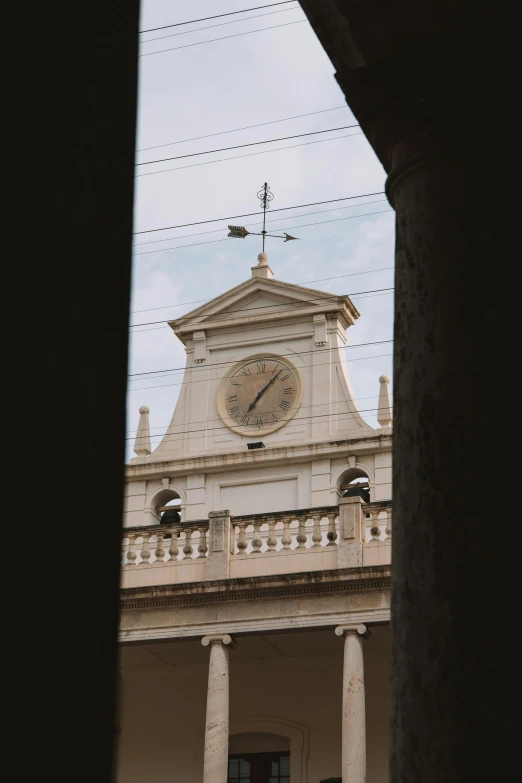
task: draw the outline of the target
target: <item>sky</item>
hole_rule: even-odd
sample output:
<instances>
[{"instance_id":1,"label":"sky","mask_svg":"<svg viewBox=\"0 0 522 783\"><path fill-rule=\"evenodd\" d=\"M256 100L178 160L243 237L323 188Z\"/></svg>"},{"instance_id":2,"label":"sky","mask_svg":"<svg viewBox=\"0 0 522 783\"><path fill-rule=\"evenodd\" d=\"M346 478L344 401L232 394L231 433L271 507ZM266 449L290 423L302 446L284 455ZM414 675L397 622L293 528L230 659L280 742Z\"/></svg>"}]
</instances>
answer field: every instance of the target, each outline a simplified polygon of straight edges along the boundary
<instances>
[{"instance_id":1,"label":"sky","mask_svg":"<svg viewBox=\"0 0 522 783\"><path fill-rule=\"evenodd\" d=\"M227 239L228 223L246 225L251 231L262 230L258 219L231 217L259 211L257 193L266 180L274 195L271 210L363 194L378 194L346 201L268 214L267 229L276 233L285 231L300 238L298 242L267 241L268 260L276 279L342 295L349 293L361 316L347 332L348 345L393 339L393 290L394 273L394 214L384 196L385 172L359 127L273 143L167 161L173 157L357 124L334 78L334 70L297 1L236 15L141 34L136 163L163 160L149 165L137 165L134 226L135 233L131 322L130 344L127 441L130 458L141 405L149 405L153 449L170 423L180 388L186 351L166 323L248 279L261 249L259 238ZM348 370L362 416L375 427L380 374L392 375L392 342L347 350ZM267 4L274 0L143 0L140 31ZM152 229L215 219L224 218L218 222L155 233Z\"/></svg>"}]
</instances>

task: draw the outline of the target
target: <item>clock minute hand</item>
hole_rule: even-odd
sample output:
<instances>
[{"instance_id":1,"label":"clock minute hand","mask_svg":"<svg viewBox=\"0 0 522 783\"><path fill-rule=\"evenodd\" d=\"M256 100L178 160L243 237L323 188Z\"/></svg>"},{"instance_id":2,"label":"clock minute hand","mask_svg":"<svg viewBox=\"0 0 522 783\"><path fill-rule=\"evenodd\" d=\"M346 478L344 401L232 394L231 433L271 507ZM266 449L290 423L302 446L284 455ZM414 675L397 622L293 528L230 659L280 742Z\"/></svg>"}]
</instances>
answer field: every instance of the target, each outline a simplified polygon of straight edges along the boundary
<instances>
[{"instance_id":1,"label":"clock minute hand","mask_svg":"<svg viewBox=\"0 0 522 783\"><path fill-rule=\"evenodd\" d=\"M257 402L266 390L276 379L282 370L282 369L278 371L278 372L257 394L254 400L250 405L248 409L248 411L252 410L255 406Z\"/></svg>"}]
</instances>

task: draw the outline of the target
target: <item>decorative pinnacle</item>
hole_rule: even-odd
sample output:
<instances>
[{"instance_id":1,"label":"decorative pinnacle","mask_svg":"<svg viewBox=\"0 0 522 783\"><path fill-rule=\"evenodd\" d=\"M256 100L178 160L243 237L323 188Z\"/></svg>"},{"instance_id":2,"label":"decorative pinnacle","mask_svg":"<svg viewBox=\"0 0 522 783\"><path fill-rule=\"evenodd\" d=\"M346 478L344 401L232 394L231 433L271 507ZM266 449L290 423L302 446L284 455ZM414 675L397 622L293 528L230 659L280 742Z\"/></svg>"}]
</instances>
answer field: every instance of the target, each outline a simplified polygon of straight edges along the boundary
<instances>
[{"instance_id":1,"label":"decorative pinnacle","mask_svg":"<svg viewBox=\"0 0 522 783\"><path fill-rule=\"evenodd\" d=\"M390 394L388 385L390 382L390 377L386 375L382 375L379 379L380 386L378 402L377 420L382 427L392 426L393 420L393 414Z\"/></svg>"},{"instance_id":2,"label":"decorative pinnacle","mask_svg":"<svg viewBox=\"0 0 522 783\"><path fill-rule=\"evenodd\" d=\"M135 441L134 452L139 456L143 457L148 455L152 452L151 445L149 418L149 406L143 405L139 408L140 418L137 433Z\"/></svg>"}]
</instances>

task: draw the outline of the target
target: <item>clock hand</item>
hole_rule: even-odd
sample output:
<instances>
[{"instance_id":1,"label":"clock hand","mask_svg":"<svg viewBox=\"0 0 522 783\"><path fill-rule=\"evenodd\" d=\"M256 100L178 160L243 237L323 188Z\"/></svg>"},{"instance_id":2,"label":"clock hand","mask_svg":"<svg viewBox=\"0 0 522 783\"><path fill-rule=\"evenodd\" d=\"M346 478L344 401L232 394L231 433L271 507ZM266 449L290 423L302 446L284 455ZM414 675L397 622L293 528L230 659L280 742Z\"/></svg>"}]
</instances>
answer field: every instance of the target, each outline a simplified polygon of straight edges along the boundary
<instances>
[{"instance_id":1,"label":"clock hand","mask_svg":"<svg viewBox=\"0 0 522 783\"><path fill-rule=\"evenodd\" d=\"M257 394L254 400L250 405L247 412L248 412L254 408L257 402L266 390L275 380L283 369L282 367L278 372Z\"/></svg>"}]
</instances>

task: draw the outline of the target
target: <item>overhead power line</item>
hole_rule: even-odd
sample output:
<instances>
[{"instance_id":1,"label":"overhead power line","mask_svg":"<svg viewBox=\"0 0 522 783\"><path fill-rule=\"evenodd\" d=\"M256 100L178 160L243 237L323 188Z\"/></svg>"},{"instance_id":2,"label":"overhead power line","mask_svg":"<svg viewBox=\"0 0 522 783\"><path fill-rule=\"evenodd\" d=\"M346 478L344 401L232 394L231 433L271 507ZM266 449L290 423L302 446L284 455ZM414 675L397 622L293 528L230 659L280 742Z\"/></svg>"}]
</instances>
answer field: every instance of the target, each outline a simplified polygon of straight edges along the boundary
<instances>
[{"instance_id":1,"label":"overhead power line","mask_svg":"<svg viewBox=\"0 0 522 783\"><path fill-rule=\"evenodd\" d=\"M140 34L145 34L151 32L169 28L198 23L198 22L207 21L218 18L245 13L256 10L283 5L292 2L297 2L297 0L282 0L278 2L232 12L223 13L221 14L198 19L195 19L154 28L139 31Z\"/></svg>"},{"instance_id":2,"label":"overhead power line","mask_svg":"<svg viewBox=\"0 0 522 783\"><path fill-rule=\"evenodd\" d=\"M281 222L285 222L289 219L300 218L337 211L345 209L357 209L355 208L381 203L386 203L388 199L381 199L354 205L349 205L317 211L300 214L289 217L285 217L273 220L270 220L270 224ZM198 236L202 236L214 233L222 233L223 228L206 231L201 231L190 234L143 242L138 243L134 243L133 247L139 247L144 245L155 244ZM246 227L262 226L262 220L255 222L244 223Z\"/></svg>"},{"instance_id":3,"label":"overhead power line","mask_svg":"<svg viewBox=\"0 0 522 783\"><path fill-rule=\"evenodd\" d=\"M283 27L288 26L305 23L309 23L307 19L304 19L272 26L265 28L260 28L255 30L247 31L217 38L215 39L208 39L204 41L195 42L176 47L169 48L164 50L158 50L153 52L141 53L137 56L142 57L152 56L158 54L206 44L252 34L263 31L266 31Z\"/></svg>"},{"instance_id":4,"label":"overhead power line","mask_svg":"<svg viewBox=\"0 0 522 783\"><path fill-rule=\"evenodd\" d=\"M169 368L138 373L129 374L127 378L149 375L156 375L162 373L169 373L187 370L186 366L183 367ZM301 351L295 351L290 354L279 354L283 357L289 357L297 355L317 354L333 350L338 351L338 347L332 348L328 347L313 350ZM209 363L204 366L191 368L192 372L200 371L204 372L211 367L224 366L228 365L230 366L236 363L236 360L231 361ZM378 345L388 343L392 343L394 339L374 341L345 346L345 350L374 345Z\"/></svg>"},{"instance_id":5,"label":"overhead power line","mask_svg":"<svg viewBox=\"0 0 522 783\"><path fill-rule=\"evenodd\" d=\"M219 313L213 320L214 322L224 320L226 321L240 319L251 311L256 311L269 309L275 307L281 307L281 303L291 308L294 304L296 310L308 307L310 303L319 302L323 300L329 300L334 296L342 297L343 296L349 297L363 294L374 293L392 290L391 288L383 288L360 292L352 294L338 295L325 293L324 296L307 299L296 302L287 302L283 303L279 302L275 304L267 305L262 305L234 310L228 311L219 318ZM129 328L152 325L169 322L165 320L160 321L147 322L129 325ZM235 316L228 314L231 312L236 312L241 314Z\"/></svg>"},{"instance_id":6,"label":"overhead power line","mask_svg":"<svg viewBox=\"0 0 522 783\"><path fill-rule=\"evenodd\" d=\"M171 422L168 423L154 426L149 428L151 430L165 430L170 426ZM372 395L365 397L357 397L356 403L363 400L374 399L378 399L379 395ZM137 428L127 429L125 434L132 437L136 437L137 432ZM193 423L204 423L207 421L220 420L218 419L205 419L192 422ZM315 405L300 405L300 409L306 409L316 407ZM166 386L180 385L184 382L180 382L179 384L170 384ZM143 389L152 388L162 388L160 387L142 387ZM383 356L389 356L393 354L387 354ZM377 357L369 357L373 359ZM157 437L158 435L153 436Z\"/></svg>"},{"instance_id":7,"label":"overhead power line","mask_svg":"<svg viewBox=\"0 0 522 783\"><path fill-rule=\"evenodd\" d=\"M134 236L148 233L153 233L166 230L171 230L222 221L246 217L257 216L262 214L259 210L253 213L238 214L212 219L193 222L186 224L182 224L133 232ZM343 197L304 204L290 206L285 208L281 208L271 209L269 213L273 214L277 212L303 208L325 204L368 197L376 195L383 195L384 191L375 192L355 195L348 197Z\"/></svg>"},{"instance_id":8,"label":"overhead power line","mask_svg":"<svg viewBox=\"0 0 522 783\"><path fill-rule=\"evenodd\" d=\"M366 270L365 271L332 277L313 280L308 281L304 281L301 285L314 283L327 281L352 276L356 276L390 270L395 268L392 266L390 267ZM156 307L133 311L129 314L137 314L139 313L162 309L168 309L172 307L178 307L193 304L202 303L209 301L208 297L205 299L178 303L171 305Z\"/></svg>"},{"instance_id":9,"label":"overhead power line","mask_svg":"<svg viewBox=\"0 0 522 783\"><path fill-rule=\"evenodd\" d=\"M359 302L359 300L369 298L376 298L388 295L394 291L394 287L389 289L386 289L381 292L371 293L370 294L354 295L351 298ZM142 334L146 332L160 330L164 330L168 325L168 321L164 321L161 326L153 326L140 329L132 333L133 336ZM242 328L242 332L253 331L248 329ZM222 335L228 334L232 334L232 332L221 332ZM288 324L297 323L289 321Z\"/></svg>"},{"instance_id":10,"label":"overhead power line","mask_svg":"<svg viewBox=\"0 0 522 783\"><path fill-rule=\"evenodd\" d=\"M141 44L144 44L160 40L163 40L170 37L176 37L182 35L187 35L197 33L209 29L232 24L240 24L254 19L261 18L266 16L295 11L299 11L302 9L298 6L291 9L281 9L271 12L267 12L263 14L251 16L241 19L231 20L213 25L193 29L170 34L147 40L141 41Z\"/></svg>"},{"instance_id":11,"label":"overhead power line","mask_svg":"<svg viewBox=\"0 0 522 783\"><path fill-rule=\"evenodd\" d=\"M292 120L329 112L337 110L350 108L346 105L316 111L270 121L256 123L255 125L244 126L240 128L232 129L223 131L171 142L144 148L140 148L137 152L142 152L165 147L213 137L241 131Z\"/></svg>"},{"instance_id":12,"label":"overhead power line","mask_svg":"<svg viewBox=\"0 0 522 783\"><path fill-rule=\"evenodd\" d=\"M394 211L390 209L385 210L375 211L368 213L363 213L359 215L354 215L323 221L318 221L311 224L301 224L286 226L287 229L308 227L341 221L355 219L378 214L384 214ZM134 254L134 256L162 252L166 252L172 250L180 249L218 242L226 241L227 237L223 239L209 240L198 243L191 243L186 245L170 247L171 248L162 248L149 251L142 251Z\"/></svg>"},{"instance_id":13,"label":"overhead power line","mask_svg":"<svg viewBox=\"0 0 522 783\"><path fill-rule=\"evenodd\" d=\"M197 380L191 381L183 380L174 383L155 385L156 386L134 387L134 388L128 386L127 391L132 392L150 389L163 388L171 387L200 382ZM345 360L350 363L356 361L369 360L393 356L393 353L382 354L371 356L356 357ZM175 374L179 375L179 373L170 373L162 377L158 380L168 379L169 375ZM333 363L339 363L336 359ZM146 379L137 379L140 380L148 380Z\"/></svg>"},{"instance_id":14,"label":"overhead power line","mask_svg":"<svg viewBox=\"0 0 522 783\"><path fill-rule=\"evenodd\" d=\"M308 146L351 137L357 135L362 135L362 131L351 134L346 134L336 137L325 139L310 141L274 149L248 153L227 158L195 163L164 170L154 171L135 175L135 177L146 177L169 172L181 170L188 168L216 164L216 163L232 161L248 157L278 152L303 146Z\"/></svg>"},{"instance_id":15,"label":"overhead power line","mask_svg":"<svg viewBox=\"0 0 522 783\"><path fill-rule=\"evenodd\" d=\"M358 123L352 125L304 133L289 136L243 144L229 147L197 152L168 158L136 163L135 166L141 166L193 157L238 149L265 144L273 143L292 139L332 132L359 127Z\"/></svg>"},{"instance_id":16,"label":"overhead power line","mask_svg":"<svg viewBox=\"0 0 522 783\"><path fill-rule=\"evenodd\" d=\"M335 421L343 421L343 419L338 417L354 417L358 414L378 411L380 407L367 409L358 409L351 411L334 413L318 414L308 416L304 416L293 419L293 424L308 420L328 417ZM190 435L200 432L204 432L208 434L221 430L229 430L229 428L225 423L214 427L206 427L198 429L187 429L172 433L168 436L167 432L163 435L159 433L151 435L151 439L155 439L160 438L168 442L175 439L181 435ZM124 439L127 441L135 440L135 436L131 436ZM214 419L208 421L221 421L221 419ZM173 425L177 427L182 425ZM286 423L290 424L291 420ZM248 427L245 424L245 429Z\"/></svg>"}]
</instances>

